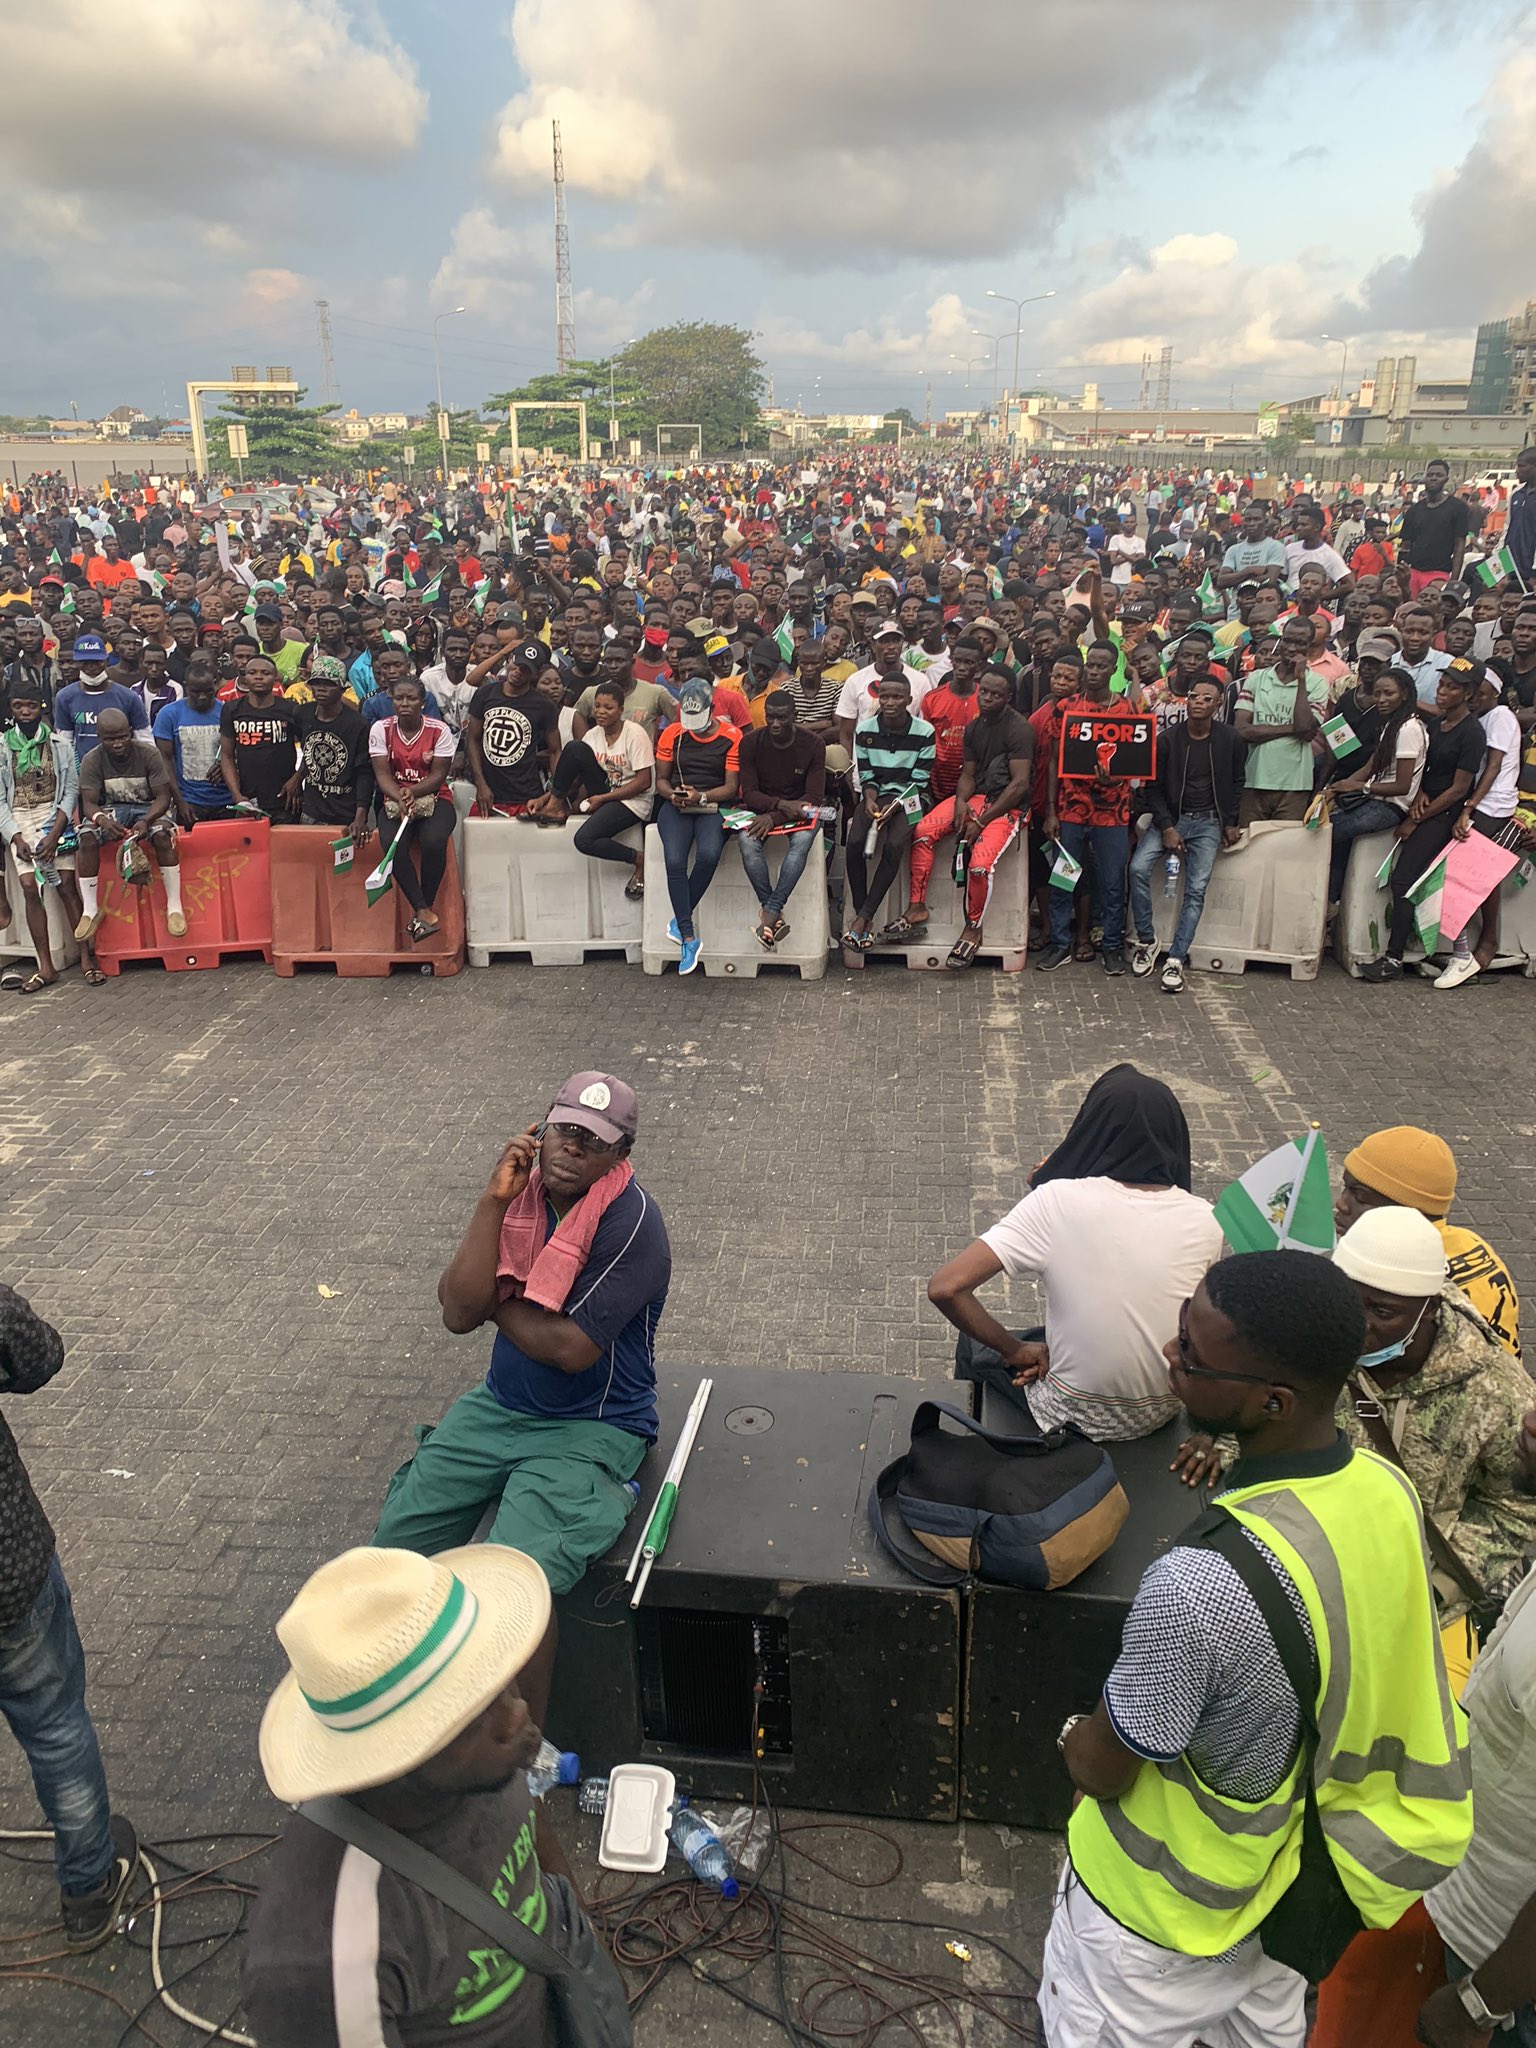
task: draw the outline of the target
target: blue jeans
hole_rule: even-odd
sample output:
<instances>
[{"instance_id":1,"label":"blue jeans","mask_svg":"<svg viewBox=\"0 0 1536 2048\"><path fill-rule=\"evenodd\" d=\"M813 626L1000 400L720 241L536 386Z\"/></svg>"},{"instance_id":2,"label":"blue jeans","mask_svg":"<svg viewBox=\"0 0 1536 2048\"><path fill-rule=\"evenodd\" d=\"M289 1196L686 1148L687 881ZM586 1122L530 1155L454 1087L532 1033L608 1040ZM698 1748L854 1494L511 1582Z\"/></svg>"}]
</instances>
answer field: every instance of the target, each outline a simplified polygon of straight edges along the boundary
<instances>
[{"instance_id":1,"label":"blue jeans","mask_svg":"<svg viewBox=\"0 0 1536 2048\"><path fill-rule=\"evenodd\" d=\"M55 1833L54 1858L59 1887L70 1895L91 1892L104 1883L115 1861L109 1829L108 1791L95 1733L85 1705L85 1660L62 1567L55 1552L42 1589L30 1613L21 1622L0 1631L0 1708L28 1759L38 1802Z\"/></svg>"},{"instance_id":2,"label":"blue jeans","mask_svg":"<svg viewBox=\"0 0 1536 2048\"><path fill-rule=\"evenodd\" d=\"M1059 822L1058 842L1074 859L1086 865L1090 850L1093 858L1094 921L1102 927L1104 950L1122 950L1125 907L1125 876L1128 839L1125 825L1092 826L1063 820ZM1071 943L1073 891L1056 888L1050 890L1050 936L1053 947L1069 948Z\"/></svg>"},{"instance_id":3,"label":"blue jeans","mask_svg":"<svg viewBox=\"0 0 1536 2048\"><path fill-rule=\"evenodd\" d=\"M756 840L745 830L738 835L742 864L759 902L766 921L771 923L781 915L805 868L816 833L816 829L792 832L784 840L782 862L776 884L771 880L767 852L767 842Z\"/></svg>"},{"instance_id":4,"label":"blue jeans","mask_svg":"<svg viewBox=\"0 0 1536 2048\"><path fill-rule=\"evenodd\" d=\"M723 852L725 829L717 812L696 813L682 812L669 802L662 804L656 821L663 846L669 896L680 933L685 937L694 936L694 913L714 876ZM694 857L691 875L688 864L690 849Z\"/></svg>"},{"instance_id":5,"label":"blue jeans","mask_svg":"<svg viewBox=\"0 0 1536 2048\"><path fill-rule=\"evenodd\" d=\"M1406 814L1385 800L1369 798L1351 807L1338 807L1333 810L1328 899L1330 905L1340 900L1353 843L1358 837L1398 827Z\"/></svg>"},{"instance_id":6,"label":"blue jeans","mask_svg":"<svg viewBox=\"0 0 1536 2048\"><path fill-rule=\"evenodd\" d=\"M1169 953L1171 958L1187 961L1198 926L1210 877L1222 840L1222 828L1217 818L1180 815L1175 825L1187 848L1183 871L1183 900ZM1150 883L1153 869L1166 856L1158 827L1150 825L1137 847L1130 864L1130 899L1138 940L1150 944L1154 933Z\"/></svg>"}]
</instances>

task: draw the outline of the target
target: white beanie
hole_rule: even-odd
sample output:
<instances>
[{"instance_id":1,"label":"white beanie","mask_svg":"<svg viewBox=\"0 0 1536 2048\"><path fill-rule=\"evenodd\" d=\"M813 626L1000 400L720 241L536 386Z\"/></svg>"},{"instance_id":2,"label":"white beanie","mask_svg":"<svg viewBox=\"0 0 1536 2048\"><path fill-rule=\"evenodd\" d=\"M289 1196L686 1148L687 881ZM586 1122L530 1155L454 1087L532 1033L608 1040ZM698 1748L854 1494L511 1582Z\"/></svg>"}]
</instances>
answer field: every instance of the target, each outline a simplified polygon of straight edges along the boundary
<instances>
[{"instance_id":1,"label":"white beanie","mask_svg":"<svg viewBox=\"0 0 1536 2048\"><path fill-rule=\"evenodd\" d=\"M1355 1221L1341 1239L1333 1255L1334 1263L1354 1281L1409 1300L1438 1295L1447 1277L1447 1264L1443 1243L1436 1225L1417 1210L1391 1205L1370 1208Z\"/></svg>"}]
</instances>

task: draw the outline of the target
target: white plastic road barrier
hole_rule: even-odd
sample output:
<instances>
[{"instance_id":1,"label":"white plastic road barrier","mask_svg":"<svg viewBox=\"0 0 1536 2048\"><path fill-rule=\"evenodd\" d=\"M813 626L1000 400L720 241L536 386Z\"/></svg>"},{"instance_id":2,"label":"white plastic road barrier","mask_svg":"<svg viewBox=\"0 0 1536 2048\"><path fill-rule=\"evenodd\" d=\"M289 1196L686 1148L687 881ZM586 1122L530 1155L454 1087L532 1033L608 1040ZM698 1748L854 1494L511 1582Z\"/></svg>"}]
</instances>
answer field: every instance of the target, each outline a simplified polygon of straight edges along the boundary
<instances>
[{"instance_id":1,"label":"white plastic road barrier","mask_svg":"<svg viewBox=\"0 0 1536 2048\"><path fill-rule=\"evenodd\" d=\"M1394 844L1391 831L1360 837L1352 849L1334 933L1334 952L1339 962L1353 977L1383 953L1390 919L1390 892L1376 887L1376 874ZM1492 970L1513 969L1536 978L1536 882L1522 889L1516 886L1513 874L1502 886L1499 947ZM1424 951L1411 931L1404 958L1410 962L1422 961ZM1441 947L1435 958L1448 962L1452 949L1448 940ZM1474 916L1471 927L1475 943L1478 923Z\"/></svg>"},{"instance_id":2,"label":"white plastic road barrier","mask_svg":"<svg viewBox=\"0 0 1536 2048\"><path fill-rule=\"evenodd\" d=\"M844 965L862 968L872 959L900 958L912 969L942 970L965 925L964 891L953 883L954 836L939 842L927 896L929 920L922 936L905 945L881 944L868 954L843 951ZM1005 972L1020 972L1026 965L1029 911L1027 836L1023 829L997 865L977 960L995 963ZM909 900L909 862L904 854L895 883L871 926L877 932L900 917ZM854 914L845 890L843 930L847 929Z\"/></svg>"},{"instance_id":3,"label":"white plastic road barrier","mask_svg":"<svg viewBox=\"0 0 1536 2048\"><path fill-rule=\"evenodd\" d=\"M1331 834L1328 830L1309 831L1300 823L1269 821L1249 825L1235 849L1217 855L1188 965L1199 969L1239 975L1252 963L1288 966L1293 980L1314 979L1319 970L1326 917L1326 893ZM1171 900L1164 895L1161 862L1152 871L1154 930L1165 950L1174 935L1183 889Z\"/></svg>"},{"instance_id":4,"label":"white plastic road barrier","mask_svg":"<svg viewBox=\"0 0 1536 2048\"><path fill-rule=\"evenodd\" d=\"M631 963L641 957L643 907L623 894L632 872L629 866L580 854L573 845L580 818L544 828L517 819L465 817L461 826L467 957L471 967L484 967L497 955L526 955L534 965L580 965L590 952L621 952ZM622 836L627 844L638 845L638 827Z\"/></svg>"},{"instance_id":5,"label":"white plastic road barrier","mask_svg":"<svg viewBox=\"0 0 1536 2048\"><path fill-rule=\"evenodd\" d=\"M12 912L11 923L0 928L0 960L20 959L35 962L36 953L26 920L23 893L13 853L7 848L4 854L6 892ZM50 947L55 967L61 970L79 962L79 948L74 938L72 925L63 912L59 891L45 886L42 893L48 908Z\"/></svg>"},{"instance_id":6,"label":"white plastic road barrier","mask_svg":"<svg viewBox=\"0 0 1536 2048\"><path fill-rule=\"evenodd\" d=\"M804 870L784 910L789 936L768 953L754 935L762 913L742 865L735 832L728 833L723 858L696 914L696 930L702 942L700 966L707 975L755 977L763 967L794 966L805 981L825 976L830 939L827 900L824 833L818 831ZM667 940L666 931L672 912L666 884L666 870L659 833L653 824L646 832L643 969L654 976L678 965L679 948ZM783 841L767 841L770 873L776 875L783 856Z\"/></svg>"}]
</instances>

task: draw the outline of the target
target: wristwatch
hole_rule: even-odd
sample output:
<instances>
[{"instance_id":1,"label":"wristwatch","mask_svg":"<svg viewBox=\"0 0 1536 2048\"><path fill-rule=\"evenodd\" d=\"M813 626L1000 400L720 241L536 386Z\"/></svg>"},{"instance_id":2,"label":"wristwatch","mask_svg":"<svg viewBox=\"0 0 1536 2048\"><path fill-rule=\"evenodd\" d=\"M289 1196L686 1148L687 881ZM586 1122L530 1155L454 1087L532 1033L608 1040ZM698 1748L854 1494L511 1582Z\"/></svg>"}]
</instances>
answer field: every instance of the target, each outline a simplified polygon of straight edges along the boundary
<instances>
[{"instance_id":1,"label":"wristwatch","mask_svg":"<svg viewBox=\"0 0 1536 2048\"><path fill-rule=\"evenodd\" d=\"M1088 1716L1078 1713L1069 1716L1063 1725L1056 1740L1057 1749L1064 1754L1065 1742L1072 1729Z\"/></svg>"},{"instance_id":2,"label":"wristwatch","mask_svg":"<svg viewBox=\"0 0 1536 2048\"><path fill-rule=\"evenodd\" d=\"M1503 2026L1514 2016L1510 2013L1498 2013L1491 2011L1476 1986L1473 1975L1469 1974L1455 1983L1454 1990L1464 2009L1475 2025L1481 2029L1490 2029Z\"/></svg>"}]
</instances>

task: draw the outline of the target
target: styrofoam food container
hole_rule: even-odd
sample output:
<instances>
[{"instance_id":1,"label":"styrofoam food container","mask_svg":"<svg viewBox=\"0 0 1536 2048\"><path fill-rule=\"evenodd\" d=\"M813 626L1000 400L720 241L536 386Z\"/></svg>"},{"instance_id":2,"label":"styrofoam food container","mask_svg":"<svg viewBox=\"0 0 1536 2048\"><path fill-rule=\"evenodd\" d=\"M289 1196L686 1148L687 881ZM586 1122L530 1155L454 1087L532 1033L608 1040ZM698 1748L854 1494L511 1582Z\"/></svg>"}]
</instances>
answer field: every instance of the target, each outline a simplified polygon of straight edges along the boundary
<instances>
[{"instance_id":1,"label":"styrofoam food container","mask_svg":"<svg viewBox=\"0 0 1536 2048\"><path fill-rule=\"evenodd\" d=\"M598 1860L603 1868L647 1874L659 1873L665 1866L668 1848L668 1825L676 1790L675 1775L660 1765L637 1763L617 1765L610 1773Z\"/></svg>"}]
</instances>

